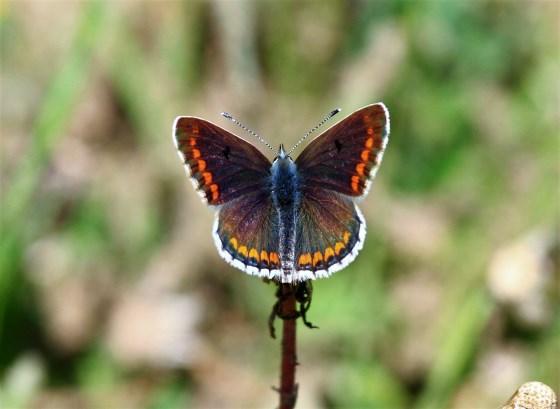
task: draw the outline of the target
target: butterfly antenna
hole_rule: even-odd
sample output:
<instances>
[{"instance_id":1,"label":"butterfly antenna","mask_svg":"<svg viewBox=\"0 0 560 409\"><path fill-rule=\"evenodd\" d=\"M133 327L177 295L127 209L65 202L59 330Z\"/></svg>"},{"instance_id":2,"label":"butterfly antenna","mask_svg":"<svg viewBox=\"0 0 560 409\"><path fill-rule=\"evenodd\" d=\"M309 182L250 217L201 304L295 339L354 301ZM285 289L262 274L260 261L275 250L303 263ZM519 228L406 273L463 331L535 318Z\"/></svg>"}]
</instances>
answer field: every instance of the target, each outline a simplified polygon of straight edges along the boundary
<instances>
[{"instance_id":1,"label":"butterfly antenna","mask_svg":"<svg viewBox=\"0 0 560 409\"><path fill-rule=\"evenodd\" d=\"M341 112L341 108L336 108L327 115L314 127L305 134L293 147L289 150L288 155L294 151L307 137L316 131L329 120L334 116L340 112Z\"/></svg>"},{"instance_id":2,"label":"butterfly antenna","mask_svg":"<svg viewBox=\"0 0 560 409\"><path fill-rule=\"evenodd\" d=\"M274 149L268 142L255 132L248 128L237 120L230 114L226 112L222 112L221 115L235 123L238 126L256 138L270 149L273 151L275 151Z\"/></svg>"}]
</instances>

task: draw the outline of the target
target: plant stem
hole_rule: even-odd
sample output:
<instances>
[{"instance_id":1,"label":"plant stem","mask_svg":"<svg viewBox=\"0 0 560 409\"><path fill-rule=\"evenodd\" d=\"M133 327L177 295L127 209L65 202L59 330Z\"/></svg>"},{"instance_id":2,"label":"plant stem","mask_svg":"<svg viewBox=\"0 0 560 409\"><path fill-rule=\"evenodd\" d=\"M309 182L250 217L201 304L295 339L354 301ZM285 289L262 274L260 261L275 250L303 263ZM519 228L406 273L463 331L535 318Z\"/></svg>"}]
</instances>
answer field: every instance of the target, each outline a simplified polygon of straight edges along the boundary
<instances>
[{"instance_id":1,"label":"plant stem","mask_svg":"<svg viewBox=\"0 0 560 409\"><path fill-rule=\"evenodd\" d=\"M279 396L280 394L280 409L294 409L297 398L297 385L295 382L295 372L297 363L296 348L296 322L297 318L296 309L296 302L293 285L287 284L282 284L281 290L282 294L281 298L282 302L280 308L283 317L294 317L289 319L283 318L282 351L281 374Z\"/></svg>"}]
</instances>

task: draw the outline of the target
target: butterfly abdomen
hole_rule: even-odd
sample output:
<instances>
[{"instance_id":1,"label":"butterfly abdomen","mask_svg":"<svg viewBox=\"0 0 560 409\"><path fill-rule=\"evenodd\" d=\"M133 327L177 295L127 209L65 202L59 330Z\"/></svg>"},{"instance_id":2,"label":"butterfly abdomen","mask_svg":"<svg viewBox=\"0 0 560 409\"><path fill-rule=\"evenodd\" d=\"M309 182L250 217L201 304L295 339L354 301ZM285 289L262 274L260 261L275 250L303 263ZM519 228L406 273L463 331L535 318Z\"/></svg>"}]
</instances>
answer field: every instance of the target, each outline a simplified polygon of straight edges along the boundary
<instances>
[{"instance_id":1,"label":"butterfly abdomen","mask_svg":"<svg viewBox=\"0 0 560 409\"><path fill-rule=\"evenodd\" d=\"M301 196L299 179L295 163L289 158L276 160L271 169L272 181L272 196L274 205L278 215L279 227L278 232L280 261L283 276L282 282L291 282L294 270L295 250L295 240L297 217Z\"/></svg>"}]
</instances>

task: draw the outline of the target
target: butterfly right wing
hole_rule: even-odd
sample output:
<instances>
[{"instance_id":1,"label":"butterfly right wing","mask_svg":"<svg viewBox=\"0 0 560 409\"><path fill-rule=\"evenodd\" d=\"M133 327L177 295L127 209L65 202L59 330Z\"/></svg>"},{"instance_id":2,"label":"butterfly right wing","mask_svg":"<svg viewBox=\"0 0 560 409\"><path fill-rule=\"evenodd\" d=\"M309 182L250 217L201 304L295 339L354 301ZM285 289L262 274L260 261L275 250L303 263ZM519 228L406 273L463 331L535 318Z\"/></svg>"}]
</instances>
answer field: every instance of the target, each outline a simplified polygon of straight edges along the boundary
<instances>
[{"instance_id":1,"label":"butterfly right wing","mask_svg":"<svg viewBox=\"0 0 560 409\"><path fill-rule=\"evenodd\" d=\"M258 189L250 193L239 197L221 206L216 215L213 231L214 241L222 258L231 265L249 274L263 277L274 278L281 278L278 226L278 214L274 206L268 189Z\"/></svg>"},{"instance_id":2,"label":"butterfly right wing","mask_svg":"<svg viewBox=\"0 0 560 409\"><path fill-rule=\"evenodd\" d=\"M297 158L296 163L301 177L302 200L296 235L296 248L295 261L296 281L326 277L348 265L355 258L362 247L366 232L365 220L354 202L356 197L364 197L379 166L388 141L389 129L389 116L387 108L380 102L365 107L353 113L314 139Z\"/></svg>"},{"instance_id":3,"label":"butterfly right wing","mask_svg":"<svg viewBox=\"0 0 560 409\"><path fill-rule=\"evenodd\" d=\"M173 134L175 143L181 158L195 188L205 202L211 205L220 205L250 193L256 190L262 190L270 174L270 161L254 146L220 127L200 118L190 117L178 117L175 121L173 128Z\"/></svg>"},{"instance_id":4,"label":"butterfly right wing","mask_svg":"<svg viewBox=\"0 0 560 409\"><path fill-rule=\"evenodd\" d=\"M326 189L354 197L364 197L367 193L380 164L389 139L390 125L388 110L383 103L377 103L365 107L353 113L315 138L296 159L296 163L301 173L303 189L320 186Z\"/></svg>"},{"instance_id":5,"label":"butterfly right wing","mask_svg":"<svg viewBox=\"0 0 560 409\"><path fill-rule=\"evenodd\" d=\"M214 242L222 258L235 267L247 273L271 278L280 275L278 247L278 221L277 212L273 207L270 192L270 162L261 152L252 145L221 128L205 120L193 117L177 117L173 129L174 139L181 158L196 190L208 204L217 206L213 231Z\"/></svg>"},{"instance_id":6,"label":"butterfly right wing","mask_svg":"<svg viewBox=\"0 0 560 409\"><path fill-rule=\"evenodd\" d=\"M318 187L312 190L308 189L302 199L296 231L295 276L293 280L298 281L327 277L345 267L353 261L363 246L366 232L366 225L363 216L351 197L329 190Z\"/></svg>"}]
</instances>

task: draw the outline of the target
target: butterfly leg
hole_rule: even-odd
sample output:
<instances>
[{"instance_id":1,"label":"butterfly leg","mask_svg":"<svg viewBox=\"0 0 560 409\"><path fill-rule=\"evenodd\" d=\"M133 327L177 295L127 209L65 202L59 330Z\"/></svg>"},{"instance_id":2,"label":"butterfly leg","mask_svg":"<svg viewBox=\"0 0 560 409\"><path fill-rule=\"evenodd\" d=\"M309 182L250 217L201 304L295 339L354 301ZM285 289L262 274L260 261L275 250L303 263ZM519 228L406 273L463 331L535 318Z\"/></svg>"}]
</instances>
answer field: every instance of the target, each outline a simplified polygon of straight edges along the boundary
<instances>
[{"instance_id":1,"label":"butterfly leg","mask_svg":"<svg viewBox=\"0 0 560 409\"><path fill-rule=\"evenodd\" d=\"M309 328L319 328L310 322L308 322L306 314L310 307L312 298L312 287L311 282L308 281L296 284L294 291L291 293L282 292L282 285L278 283L276 294L277 301L273 306L268 320L269 332L272 338L275 338L275 331L274 322L277 317L283 320L292 320L301 317L304 324ZM294 296L299 305L299 309L292 313L287 314L282 311L282 305L286 298Z\"/></svg>"},{"instance_id":2,"label":"butterfly leg","mask_svg":"<svg viewBox=\"0 0 560 409\"><path fill-rule=\"evenodd\" d=\"M301 316L303 323L309 328L314 329L318 329L319 327L314 325L307 320L306 314L309 309L311 305L313 288L312 289L312 284L310 281L306 281L298 284L296 290L295 294L296 300L299 305L299 316Z\"/></svg>"},{"instance_id":3,"label":"butterfly leg","mask_svg":"<svg viewBox=\"0 0 560 409\"><path fill-rule=\"evenodd\" d=\"M273 305L271 313L268 320L269 330L271 337L275 339L275 331L274 322L277 317L284 320L296 319L301 316L300 312L296 311L290 314L283 313L282 306L286 298L290 297L294 294L286 293L282 290L282 284L278 283L276 293L275 295L277 299L276 303Z\"/></svg>"}]
</instances>

